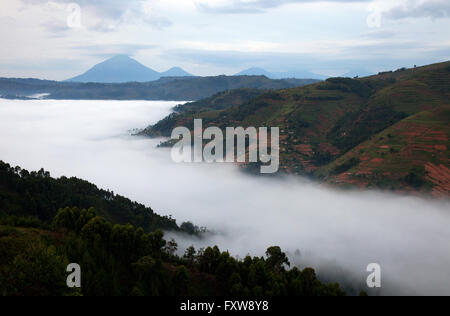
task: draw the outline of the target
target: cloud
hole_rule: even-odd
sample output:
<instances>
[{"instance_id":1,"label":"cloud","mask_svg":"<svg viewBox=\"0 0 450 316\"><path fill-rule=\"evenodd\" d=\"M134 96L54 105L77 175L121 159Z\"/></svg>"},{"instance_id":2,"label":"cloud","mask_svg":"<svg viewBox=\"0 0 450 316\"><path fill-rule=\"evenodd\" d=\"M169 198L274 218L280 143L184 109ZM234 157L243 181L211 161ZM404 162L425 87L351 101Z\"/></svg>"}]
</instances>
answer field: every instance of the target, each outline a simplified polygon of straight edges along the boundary
<instances>
[{"instance_id":1,"label":"cloud","mask_svg":"<svg viewBox=\"0 0 450 316\"><path fill-rule=\"evenodd\" d=\"M450 17L450 1L446 0L405 0L401 1L371 0L229 0L223 1L199 0L196 4L197 9L203 13L216 14L256 14L263 13L270 9L277 8L287 4L296 3L301 3L305 4L309 3L330 2L343 4L354 3L366 3L372 8L378 11L384 18L393 20L407 18L428 18L437 19Z\"/></svg>"},{"instance_id":2,"label":"cloud","mask_svg":"<svg viewBox=\"0 0 450 316\"><path fill-rule=\"evenodd\" d=\"M135 55L138 51L142 50L146 50L155 49L159 47L158 45L152 45L130 44L113 44L109 45L80 45L72 46L71 48L86 56L89 56L101 58L108 58L112 56L122 54L131 56Z\"/></svg>"},{"instance_id":3,"label":"cloud","mask_svg":"<svg viewBox=\"0 0 450 316\"><path fill-rule=\"evenodd\" d=\"M67 14L68 5L74 3L80 6L81 10L83 26L89 30L101 32L108 32L116 30L122 25L137 24L141 23L149 25L159 29L163 29L174 25L168 18L162 15L151 6L151 1L147 0L130 0L126 1L118 0L99 0L95 1L83 0L56 0L52 1L42 0L21 0L24 5L45 5L48 9L52 9L56 12ZM61 32L63 27L57 27L55 22L42 24L52 31Z\"/></svg>"},{"instance_id":4,"label":"cloud","mask_svg":"<svg viewBox=\"0 0 450 316\"><path fill-rule=\"evenodd\" d=\"M299 54L288 54L272 52L250 52L228 51L218 51L194 49L173 49L165 52L166 55L182 60L197 63L223 66L230 67L240 66L249 63L256 65L263 63L269 60L273 61L275 63L279 62L282 63L290 63L295 59L303 62L308 63L308 56Z\"/></svg>"},{"instance_id":5,"label":"cloud","mask_svg":"<svg viewBox=\"0 0 450 316\"><path fill-rule=\"evenodd\" d=\"M446 18L450 1L374 0L346 0L342 1L298 0L120 0L7 0L0 11L0 33L3 43L0 58L2 64L39 63L39 60L47 60L65 57L72 60L79 54L84 58L77 71L81 71L101 58L106 58L115 53L132 55L160 68L169 68L175 65L191 68L193 72L203 75L232 74L254 66L276 72L297 69L338 69L346 70L370 67L371 71L388 69L417 64L425 64L449 59L447 31L450 21ZM13 66L2 69L2 76L35 76L58 79L72 76L66 70L74 65L71 60L66 67L35 73L31 67L29 75ZM74 1L81 6L81 28L68 28L68 5ZM369 29L366 23L369 8L376 9L382 19L379 29ZM141 48L135 44L159 44L161 49ZM267 11L271 14L233 15L224 13L255 13ZM420 43L409 49L406 45L408 41ZM404 19L426 15L426 19ZM400 44L395 47L389 46L391 42Z\"/></svg>"},{"instance_id":6,"label":"cloud","mask_svg":"<svg viewBox=\"0 0 450 316\"><path fill-rule=\"evenodd\" d=\"M196 248L217 244L223 250L242 257L249 253L255 256L263 256L267 247L277 245L290 254L291 261L303 268L309 266L317 268L319 276L334 282L349 274L356 290L366 289L366 268L369 263L380 263L383 270L383 294L409 295L413 294L450 295L450 253L448 249L450 218L448 200L438 201L373 192L334 191L297 178L254 178L239 172L232 165L174 164L170 158L170 150L156 149L159 140L126 137L126 130L153 124L170 113L176 102L114 101L30 101L2 100L0 111L0 145L1 159L34 171L44 167L55 176L76 176L152 207L158 213L164 215L172 214L179 222L190 220L217 233L202 241L179 238L180 250L195 243Z\"/></svg>"},{"instance_id":7,"label":"cloud","mask_svg":"<svg viewBox=\"0 0 450 316\"><path fill-rule=\"evenodd\" d=\"M367 69L367 71L375 73L381 71L395 69L405 66L422 65L448 60L449 54L448 43L443 42L438 44L433 42L428 43L416 40L401 40L394 38L392 33L384 31L377 33L369 33L362 35L366 38L353 41L333 41L303 42L297 47L290 47L294 49L286 52L275 51L245 51L192 48L188 49L175 49L165 50L163 55L167 58L177 60L183 63L200 64L220 67L224 69L243 69L253 67L260 67L270 71L307 71L317 73L318 69L327 69L323 74L330 75L341 74L354 69Z\"/></svg>"},{"instance_id":8,"label":"cloud","mask_svg":"<svg viewBox=\"0 0 450 316\"><path fill-rule=\"evenodd\" d=\"M394 38L396 34L395 32L387 30L375 30L377 31L372 31L361 34L361 36L365 38L376 39L387 39Z\"/></svg>"},{"instance_id":9,"label":"cloud","mask_svg":"<svg viewBox=\"0 0 450 316\"><path fill-rule=\"evenodd\" d=\"M196 3L196 7L202 12L214 14L253 14L264 13L266 10L279 7L286 4L293 3L304 3L325 2L346 3L369 2L372 0L238 0L216 1L204 0L202 0Z\"/></svg>"},{"instance_id":10,"label":"cloud","mask_svg":"<svg viewBox=\"0 0 450 316\"><path fill-rule=\"evenodd\" d=\"M450 0L408 0L396 5L382 14L387 18L392 19L415 18L430 18L434 19L445 18L450 18Z\"/></svg>"}]
</instances>

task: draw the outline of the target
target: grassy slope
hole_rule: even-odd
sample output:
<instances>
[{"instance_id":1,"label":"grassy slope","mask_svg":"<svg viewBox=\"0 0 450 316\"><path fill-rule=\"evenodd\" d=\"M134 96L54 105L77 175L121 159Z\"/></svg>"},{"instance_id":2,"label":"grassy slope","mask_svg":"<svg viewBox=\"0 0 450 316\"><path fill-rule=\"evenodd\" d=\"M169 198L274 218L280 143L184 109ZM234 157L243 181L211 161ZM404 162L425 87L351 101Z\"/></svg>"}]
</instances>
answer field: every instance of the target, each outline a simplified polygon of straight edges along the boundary
<instances>
[{"instance_id":1,"label":"grassy slope","mask_svg":"<svg viewBox=\"0 0 450 316\"><path fill-rule=\"evenodd\" d=\"M255 89L235 89L218 93L208 98L198 101L178 105L175 109L175 113L174 113L157 123L157 124L146 129L142 133L143 135L152 136L159 136L170 137L173 128L177 126L188 126L193 128L193 122L194 118L198 117L202 114L209 115L212 111L223 110L235 106L239 106L268 92L267 90Z\"/></svg>"},{"instance_id":2,"label":"grassy slope","mask_svg":"<svg viewBox=\"0 0 450 316\"><path fill-rule=\"evenodd\" d=\"M220 110L225 109L231 106L241 105L265 93L265 90L255 89L249 89L243 88L241 89L229 90L222 92L220 92L208 98L197 101L179 105L175 109L176 111L183 113L192 111L194 112L214 110Z\"/></svg>"},{"instance_id":3,"label":"grassy slope","mask_svg":"<svg viewBox=\"0 0 450 316\"><path fill-rule=\"evenodd\" d=\"M450 174L449 165L450 149L447 144L450 133L449 121L450 113L450 106L443 106L432 110L425 110L409 117L390 127L359 145L327 166L317 171L317 176L327 178L330 183L351 184L357 184L361 186L372 186L396 190L427 190L431 189L433 194L437 196L446 195L450 190ZM341 174L334 174L334 170L352 159L359 159L357 164Z\"/></svg>"},{"instance_id":4,"label":"grassy slope","mask_svg":"<svg viewBox=\"0 0 450 316\"><path fill-rule=\"evenodd\" d=\"M448 187L439 183L448 179L438 179L434 176L427 174L426 169L434 168L429 163L440 168L448 168L448 144L449 131L447 126L450 118L447 106L450 104L450 62L386 73L361 79L337 78L304 87L269 92L242 105L236 105L226 109L174 115L160 124L146 130L147 134L154 135L164 129L163 135L168 136L175 126L186 126L192 128L194 118L202 118L205 126L279 126L281 130L281 169L286 172L313 176L336 183L349 183L376 187L415 190L430 189L435 186L434 192L449 193ZM373 174L383 174L366 178L352 177L350 181L336 181L344 177L349 169L358 172L357 164L363 169L368 167L353 160L346 167L336 168L349 161L351 157L361 160L368 159L368 152L371 159L383 158L383 169L373 169ZM387 149L388 143L382 144L373 140L388 136L403 143L402 148L395 149ZM439 137L435 138L420 134L407 138L409 131L425 126L429 126L429 133L437 133ZM403 181L416 166L415 174L425 179L425 184L418 181ZM430 154L428 147L415 146L421 143L443 149ZM382 157L376 156L381 145L389 152Z\"/></svg>"}]
</instances>

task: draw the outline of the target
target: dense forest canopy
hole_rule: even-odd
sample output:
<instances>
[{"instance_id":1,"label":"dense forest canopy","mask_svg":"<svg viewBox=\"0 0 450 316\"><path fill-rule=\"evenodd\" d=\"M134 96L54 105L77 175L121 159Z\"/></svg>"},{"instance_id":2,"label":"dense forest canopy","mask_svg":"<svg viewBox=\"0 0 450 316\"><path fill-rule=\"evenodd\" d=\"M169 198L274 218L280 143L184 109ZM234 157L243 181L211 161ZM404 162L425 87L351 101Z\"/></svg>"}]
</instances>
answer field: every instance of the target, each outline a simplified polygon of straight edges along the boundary
<instances>
[{"instance_id":1,"label":"dense forest canopy","mask_svg":"<svg viewBox=\"0 0 450 316\"><path fill-rule=\"evenodd\" d=\"M35 218L46 223L50 223L60 207L75 206L88 209L93 206L101 216L114 223L123 224L131 224L143 228L147 233L160 229L165 230L182 231L174 219L156 214L152 209L107 190L99 189L95 185L81 179L62 177L58 179L52 178L49 172L42 169L37 172L30 172L19 167L13 167L0 160L0 216L10 215ZM181 226L189 229L188 233L197 233L199 229L186 223Z\"/></svg>"},{"instance_id":2,"label":"dense forest canopy","mask_svg":"<svg viewBox=\"0 0 450 316\"><path fill-rule=\"evenodd\" d=\"M166 241L161 230L146 234L142 228L136 228L131 225L116 225L97 215L95 208L81 209L74 207L59 210L49 227L45 228L38 220L31 221L14 217L0 217L0 295L13 296L31 295L70 296L101 296L105 295L138 296L224 296L341 296L346 295L338 284L324 284L318 279L314 270L310 268L300 269L296 267L289 269L290 263L285 253L278 247L269 247L265 257L247 257L242 260L235 259L227 252L221 252L217 246L197 250L193 247L188 248L183 256L176 255L177 245L174 240ZM67 273L66 268L69 263L78 263L82 270L82 287L73 289L66 286Z\"/></svg>"}]
</instances>

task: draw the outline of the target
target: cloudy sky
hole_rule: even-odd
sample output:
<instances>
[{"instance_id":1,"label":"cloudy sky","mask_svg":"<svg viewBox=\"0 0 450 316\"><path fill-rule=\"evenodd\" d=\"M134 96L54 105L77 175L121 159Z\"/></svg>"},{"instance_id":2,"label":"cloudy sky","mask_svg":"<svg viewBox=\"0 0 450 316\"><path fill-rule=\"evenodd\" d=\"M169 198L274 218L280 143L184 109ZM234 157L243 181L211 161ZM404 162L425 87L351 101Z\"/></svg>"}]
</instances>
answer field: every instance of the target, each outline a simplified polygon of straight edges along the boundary
<instances>
[{"instance_id":1,"label":"cloudy sky","mask_svg":"<svg viewBox=\"0 0 450 316\"><path fill-rule=\"evenodd\" d=\"M2 0L0 15L0 77L34 77L60 80L75 76L114 54L127 54L155 70L162 71L178 65L197 75L233 74L248 67L261 67L271 71L307 71L327 75L340 75L350 71L370 72L450 60L450 0L197 0Z\"/></svg>"}]
</instances>

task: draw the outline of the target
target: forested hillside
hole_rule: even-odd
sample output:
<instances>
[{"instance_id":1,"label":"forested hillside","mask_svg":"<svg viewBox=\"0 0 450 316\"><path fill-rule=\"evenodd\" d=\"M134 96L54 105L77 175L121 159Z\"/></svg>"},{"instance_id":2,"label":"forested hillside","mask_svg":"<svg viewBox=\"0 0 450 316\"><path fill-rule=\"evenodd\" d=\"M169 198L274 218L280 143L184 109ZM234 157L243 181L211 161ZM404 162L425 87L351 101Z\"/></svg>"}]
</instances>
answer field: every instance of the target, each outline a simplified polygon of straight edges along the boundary
<instances>
[{"instance_id":1,"label":"forested hillside","mask_svg":"<svg viewBox=\"0 0 450 316\"><path fill-rule=\"evenodd\" d=\"M193 102L178 105L175 109L176 112L195 112L215 110L220 110L228 108L232 106L236 106L241 105L253 99L262 95L268 91L257 89L242 88L242 89L227 90L216 94L208 98Z\"/></svg>"},{"instance_id":2,"label":"forested hillside","mask_svg":"<svg viewBox=\"0 0 450 316\"><path fill-rule=\"evenodd\" d=\"M0 162L0 296L7 296L159 296L231 296L340 296L345 294L338 284L323 284L311 268L290 268L289 260L279 247L268 247L265 258L247 257L243 260L234 259L228 252L221 252L217 246L204 249L188 248L183 256L177 255L178 246L174 240L166 241L162 229L198 234L198 228L187 222L179 228L174 220L157 215L150 209L107 191L102 190L83 180L66 178L54 179L46 171L30 172ZM66 284L68 263L78 263L82 269L82 279L81 288L71 289Z\"/></svg>"},{"instance_id":3,"label":"forested hillside","mask_svg":"<svg viewBox=\"0 0 450 316\"><path fill-rule=\"evenodd\" d=\"M264 90L290 88L317 82L317 80L307 79L274 80L261 76L217 76L215 77L168 77L150 82L136 82L109 84L101 83L87 83L65 82L48 81L33 79L18 79L0 78L0 96L22 99L35 94L49 94L43 97L49 99L76 100L159 100L176 101L199 100L227 90L246 88Z\"/></svg>"},{"instance_id":4,"label":"forested hillside","mask_svg":"<svg viewBox=\"0 0 450 316\"><path fill-rule=\"evenodd\" d=\"M161 231L146 234L142 228L137 229L131 225L114 225L103 218L96 215L95 209L64 208L59 210L50 228L44 228L37 222L10 220L0 217L0 295L15 296L131 296L220 296L224 295L241 296L339 296L346 295L337 284L322 284L312 268L300 270L296 267L288 270L290 263L286 256L279 247L268 248L265 258L247 257L243 260L238 260L216 247L196 250L191 246L182 257L175 255L178 245L173 241L166 242ZM82 285L80 289L71 289L66 286L66 268L69 263L78 263L82 268Z\"/></svg>"},{"instance_id":5,"label":"forested hillside","mask_svg":"<svg viewBox=\"0 0 450 316\"><path fill-rule=\"evenodd\" d=\"M109 191L105 191L86 181L79 179L62 177L58 179L51 178L50 173L42 169L38 172L30 172L19 167L13 167L0 160L0 216L13 216L38 219L44 223L50 223L61 207L74 206L87 209L93 206L99 215L114 223L121 224L130 224L143 228L147 233L159 229L181 231L174 219L155 214L152 209Z\"/></svg>"}]
</instances>

